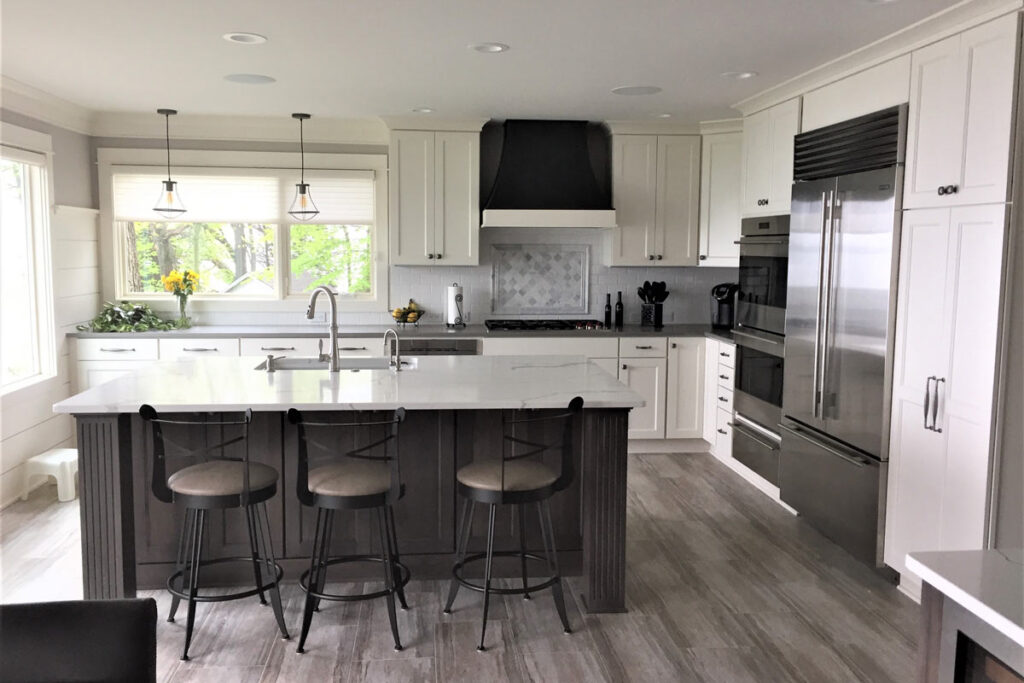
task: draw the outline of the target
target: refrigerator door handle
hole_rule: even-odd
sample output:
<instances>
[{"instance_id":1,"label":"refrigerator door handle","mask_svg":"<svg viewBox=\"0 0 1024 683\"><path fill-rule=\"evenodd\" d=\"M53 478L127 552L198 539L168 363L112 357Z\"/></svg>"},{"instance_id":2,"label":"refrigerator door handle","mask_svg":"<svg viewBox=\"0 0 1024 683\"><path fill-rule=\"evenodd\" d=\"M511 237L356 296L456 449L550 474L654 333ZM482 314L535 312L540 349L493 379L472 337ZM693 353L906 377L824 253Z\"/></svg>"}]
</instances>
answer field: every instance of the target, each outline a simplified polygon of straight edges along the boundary
<instances>
[{"instance_id":1,"label":"refrigerator door handle","mask_svg":"<svg viewBox=\"0 0 1024 683\"><path fill-rule=\"evenodd\" d=\"M924 420L924 424L923 422L924 429L929 430L933 428L928 425L929 410L931 399L931 382L937 378L934 376L929 376L926 380L926 385L923 408Z\"/></svg>"},{"instance_id":2,"label":"refrigerator door handle","mask_svg":"<svg viewBox=\"0 0 1024 683\"><path fill-rule=\"evenodd\" d=\"M825 419L825 402L828 368L830 357L831 310L833 302L833 283L836 247L835 242L838 223L841 219L840 212L840 199L838 193L830 191L829 214L827 223L828 227L827 272L825 277L824 298L821 328L821 365L819 373L819 418Z\"/></svg>"},{"instance_id":3,"label":"refrigerator door handle","mask_svg":"<svg viewBox=\"0 0 1024 683\"><path fill-rule=\"evenodd\" d=\"M786 432L791 434L812 444L824 451L858 467L865 467L871 463L867 458L845 453L830 446L806 434L798 429L793 428L780 423L777 426Z\"/></svg>"},{"instance_id":4,"label":"refrigerator door handle","mask_svg":"<svg viewBox=\"0 0 1024 683\"><path fill-rule=\"evenodd\" d=\"M831 221L831 191L823 191L820 226L818 289L816 303L815 334L812 385L812 414L813 418L819 418L819 408L821 401L821 393L819 392L821 369L822 328L823 300L825 285L825 263L827 226Z\"/></svg>"},{"instance_id":5,"label":"refrigerator door handle","mask_svg":"<svg viewBox=\"0 0 1024 683\"><path fill-rule=\"evenodd\" d=\"M941 433L943 430L937 427L937 421L939 402L939 384L947 382L945 378L939 378L935 378L934 393L934 398L932 404L932 430Z\"/></svg>"}]
</instances>

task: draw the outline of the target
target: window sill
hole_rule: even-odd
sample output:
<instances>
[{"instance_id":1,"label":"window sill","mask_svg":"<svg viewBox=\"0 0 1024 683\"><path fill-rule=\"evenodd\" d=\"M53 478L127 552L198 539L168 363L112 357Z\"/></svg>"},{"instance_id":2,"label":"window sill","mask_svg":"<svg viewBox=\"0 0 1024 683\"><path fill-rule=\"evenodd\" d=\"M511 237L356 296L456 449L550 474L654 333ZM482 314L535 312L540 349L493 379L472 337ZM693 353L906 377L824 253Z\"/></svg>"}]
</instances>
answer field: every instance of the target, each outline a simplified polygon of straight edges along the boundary
<instances>
[{"instance_id":1,"label":"window sill","mask_svg":"<svg viewBox=\"0 0 1024 683\"><path fill-rule=\"evenodd\" d=\"M0 390L0 397L7 398L20 391L28 389L36 385L56 378L56 373L39 373L4 386Z\"/></svg>"}]
</instances>

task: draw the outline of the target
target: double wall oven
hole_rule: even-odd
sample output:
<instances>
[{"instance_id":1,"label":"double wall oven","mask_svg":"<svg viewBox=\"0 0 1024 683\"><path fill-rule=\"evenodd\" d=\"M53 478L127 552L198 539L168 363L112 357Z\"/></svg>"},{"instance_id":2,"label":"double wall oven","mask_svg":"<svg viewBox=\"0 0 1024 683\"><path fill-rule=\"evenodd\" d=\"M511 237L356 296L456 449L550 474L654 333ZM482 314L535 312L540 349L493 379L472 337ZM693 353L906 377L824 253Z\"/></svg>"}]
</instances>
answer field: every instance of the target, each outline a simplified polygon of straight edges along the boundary
<instances>
[{"instance_id":1,"label":"double wall oven","mask_svg":"<svg viewBox=\"0 0 1024 683\"><path fill-rule=\"evenodd\" d=\"M782 417L786 307L789 241L789 215L744 219L742 223L742 237L740 241L739 279L733 335L736 346L736 360L734 388L733 456L773 484L777 484L781 437L777 430Z\"/></svg>"}]
</instances>

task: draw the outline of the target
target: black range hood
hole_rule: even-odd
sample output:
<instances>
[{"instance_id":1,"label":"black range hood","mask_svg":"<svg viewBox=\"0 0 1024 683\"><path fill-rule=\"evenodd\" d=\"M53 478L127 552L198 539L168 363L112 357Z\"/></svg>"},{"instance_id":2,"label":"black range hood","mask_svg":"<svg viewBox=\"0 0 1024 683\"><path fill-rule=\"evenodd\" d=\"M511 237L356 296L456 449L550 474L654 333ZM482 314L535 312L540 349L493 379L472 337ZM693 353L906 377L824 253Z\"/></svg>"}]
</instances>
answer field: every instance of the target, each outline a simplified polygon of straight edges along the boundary
<instances>
[{"instance_id":1,"label":"black range hood","mask_svg":"<svg viewBox=\"0 0 1024 683\"><path fill-rule=\"evenodd\" d=\"M609 189L599 184L591 159L589 123L585 121L507 120L503 125L503 142L499 164L492 189L484 204L483 227L578 227L611 228L616 226Z\"/></svg>"}]
</instances>

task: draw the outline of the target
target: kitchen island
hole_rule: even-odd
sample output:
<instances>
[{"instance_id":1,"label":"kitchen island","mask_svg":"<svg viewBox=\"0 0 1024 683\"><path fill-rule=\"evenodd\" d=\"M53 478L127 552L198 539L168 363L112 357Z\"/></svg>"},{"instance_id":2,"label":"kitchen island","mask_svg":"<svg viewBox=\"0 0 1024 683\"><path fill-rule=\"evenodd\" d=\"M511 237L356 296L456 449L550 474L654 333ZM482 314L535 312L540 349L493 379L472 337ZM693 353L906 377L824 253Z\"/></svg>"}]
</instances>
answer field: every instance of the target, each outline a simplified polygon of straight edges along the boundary
<instances>
[{"instance_id":1,"label":"kitchen island","mask_svg":"<svg viewBox=\"0 0 1024 683\"><path fill-rule=\"evenodd\" d=\"M250 459L276 467L280 475L277 495L268 503L276 553L290 580L307 567L313 516L295 497L296 433L284 416L288 408L336 413L404 408L409 412L400 437L400 461L407 494L394 509L403 558L417 578L448 578L455 553L455 470L477 458L499 457L502 411L525 409L563 410L575 395L585 400L583 448L577 457L575 482L552 500L556 539L566 574L582 573L582 595L589 612L624 611L627 421L630 408L643 406L643 399L594 364L573 356L443 356L413 358L409 369L328 372L324 370L258 371L254 358L217 358L156 363L55 404L55 412L74 414L77 424L81 505L84 596L91 599L133 596L137 589L162 586L173 565L183 510L157 501L149 490L153 455L138 408L147 403L160 412L218 420L221 413L251 408L254 412L249 441ZM211 516L209 556L238 556L248 553L244 515L228 512ZM372 551L368 521L356 511L336 531L332 552L361 553ZM510 510L503 511L495 546L512 548L519 536ZM224 584L247 581L247 575L226 569L210 579ZM485 530L474 528L470 547L482 545ZM220 440L211 430L197 430L196 439ZM526 524L531 545L539 545L540 533ZM513 574L512 565L495 571Z\"/></svg>"}]
</instances>

